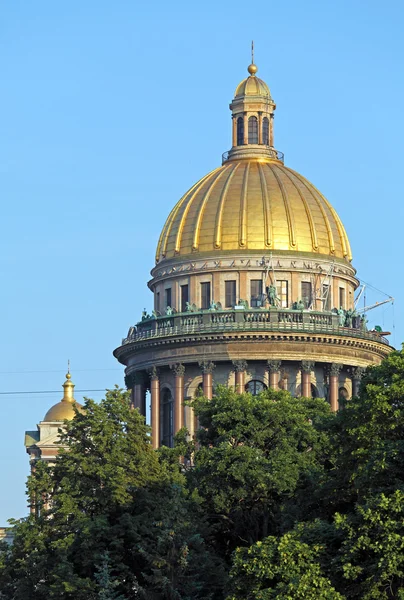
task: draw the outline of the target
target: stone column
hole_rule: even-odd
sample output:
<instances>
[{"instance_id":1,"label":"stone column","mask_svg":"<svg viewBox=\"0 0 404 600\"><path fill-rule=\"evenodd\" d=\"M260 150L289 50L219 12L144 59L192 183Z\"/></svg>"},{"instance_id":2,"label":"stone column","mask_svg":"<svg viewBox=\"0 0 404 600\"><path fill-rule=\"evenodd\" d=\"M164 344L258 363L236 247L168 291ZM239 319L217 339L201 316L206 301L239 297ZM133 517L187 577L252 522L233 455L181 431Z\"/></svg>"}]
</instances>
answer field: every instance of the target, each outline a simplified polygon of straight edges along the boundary
<instances>
[{"instance_id":1,"label":"stone column","mask_svg":"<svg viewBox=\"0 0 404 600\"><path fill-rule=\"evenodd\" d=\"M146 395L145 374L142 372L137 372L134 377L133 400L134 408L138 408L140 413L145 417L146 415Z\"/></svg>"},{"instance_id":2,"label":"stone column","mask_svg":"<svg viewBox=\"0 0 404 600\"><path fill-rule=\"evenodd\" d=\"M199 362L199 365L202 370L203 378L203 393L206 398L212 399L213 391L213 371L215 368L215 364L210 361Z\"/></svg>"},{"instance_id":3,"label":"stone column","mask_svg":"<svg viewBox=\"0 0 404 600\"><path fill-rule=\"evenodd\" d=\"M237 146L237 118L234 114L232 117L232 145L233 147Z\"/></svg>"},{"instance_id":4,"label":"stone column","mask_svg":"<svg viewBox=\"0 0 404 600\"><path fill-rule=\"evenodd\" d=\"M274 145L274 114L272 113L270 114L269 125L270 130L269 133L269 144L272 148Z\"/></svg>"},{"instance_id":5,"label":"stone column","mask_svg":"<svg viewBox=\"0 0 404 600\"><path fill-rule=\"evenodd\" d=\"M281 361L277 360L268 360L267 362L269 374L269 384L271 389L277 390L279 389L280 371L281 365Z\"/></svg>"},{"instance_id":6,"label":"stone column","mask_svg":"<svg viewBox=\"0 0 404 600\"><path fill-rule=\"evenodd\" d=\"M159 376L158 371L156 367L152 367L150 373L151 409L151 417L152 439L152 448L157 449L160 445L160 387Z\"/></svg>"},{"instance_id":7,"label":"stone column","mask_svg":"<svg viewBox=\"0 0 404 600\"><path fill-rule=\"evenodd\" d=\"M245 390L245 372L247 368L247 362L244 360L237 360L233 362L233 368L235 372L235 388L236 392L242 394Z\"/></svg>"},{"instance_id":8,"label":"stone column","mask_svg":"<svg viewBox=\"0 0 404 600\"><path fill-rule=\"evenodd\" d=\"M360 387L361 380L364 374L365 370L364 368L360 367L353 367L351 371L352 377L352 396L358 396Z\"/></svg>"},{"instance_id":9,"label":"stone column","mask_svg":"<svg viewBox=\"0 0 404 600\"><path fill-rule=\"evenodd\" d=\"M174 412L174 436L184 425L184 381L185 369L184 365L180 364L176 364L171 366L172 369L175 375L175 383Z\"/></svg>"},{"instance_id":10,"label":"stone column","mask_svg":"<svg viewBox=\"0 0 404 600\"><path fill-rule=\"evenodd\" d=\"M331 411L335 412L338 410L339 390L338 381L339 383L339 373L342 368L342 364L332 363L329 369L329 391Z\"/></svg>"},{"instance_id":11,"label":"stone column","mask_svg":"<svg viewBox=\"0 0 404 600\"><path fill-rule=\"evenodd\" d=\"M244 125L244 144L248 144L248 122L247 113L245 112L243 113Z\"/></svg>"},{"instance_id":12,"label":"stone column","mask_svg":"<svg viewBox=\"0 0 404 600\"><path fill-rule=\"evenodd\" d=\"M301 366L302 377L301 386L301 394L303 397L307 397L311 398L312 394L311 391L311 373L314 369L315 363L310 361L302 361Z\"/></svg>"},{"instance_id":13,"label":"stone column","mask_svg":"<svg viewBox=\"0 0 404 600\"><path fill-rule=\"evenodd\" d=\"M258 116L258 143L261 144L263 143L262 138L262 111L259 111Z\"/></svg>"},{"instance_id":14,"label":"stone column","mask_svg":"<svg viewBox=\"0 0 404 600\"><path fill-rule=\"evenodd\" d=\"M126 387L130 390L131 394L131 408L137 408L144 417L146 413L145 398L145 392L146 390L144 374L141 370L137 372L131 373L125 376L125 383Z\"/></svg>"}]
</instances>

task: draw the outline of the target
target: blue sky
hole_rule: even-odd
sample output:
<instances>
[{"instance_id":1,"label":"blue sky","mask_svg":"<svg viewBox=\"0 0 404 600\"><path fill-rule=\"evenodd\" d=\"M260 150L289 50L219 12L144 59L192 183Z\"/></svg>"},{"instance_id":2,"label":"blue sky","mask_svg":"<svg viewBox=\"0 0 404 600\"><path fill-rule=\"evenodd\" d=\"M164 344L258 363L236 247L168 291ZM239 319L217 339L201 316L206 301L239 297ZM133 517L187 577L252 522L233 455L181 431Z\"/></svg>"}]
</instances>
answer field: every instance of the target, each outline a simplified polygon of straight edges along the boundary
<instances>
[{"instance_id":1,"label":"blue sky","mask_svg":"<svg viewBox=\"0 0 404 600\"><path fill-rule=\"evenodd\" d=\"M26 513L25 484L29 461L23 446L24 430L34 428L51 405L60 399L68 357L77 389L101 389L123 383L123 372L111 354L144 307L151 308L151 296L146 286L160 229L171 207L196 180L220 164L221 153L230 148L231 128L229 106L237 83L246 76L251 39L255 40L256 62L276 101L275 144L285 155L285 163L311 180L334 205L347 228L359 277L396 298L395 306L369 313L370 320L393 331L392 342L399 346L404 338L404 319L400 319L404 294L401 266L404 209L402 195L404 78L402 65L404 4L400 1L296 1L274 2L153 2L82 0L32 2L15 0L0 4L0 106L1 290L0 403L1 411L0 466L4 488L0 501L0 524ZM61 390L51 394L4 395L11 391ZM367 301L381 300L382 296L369 291ZM86 394L99 400L102 392Z\"/></svg>"}]
</instances>

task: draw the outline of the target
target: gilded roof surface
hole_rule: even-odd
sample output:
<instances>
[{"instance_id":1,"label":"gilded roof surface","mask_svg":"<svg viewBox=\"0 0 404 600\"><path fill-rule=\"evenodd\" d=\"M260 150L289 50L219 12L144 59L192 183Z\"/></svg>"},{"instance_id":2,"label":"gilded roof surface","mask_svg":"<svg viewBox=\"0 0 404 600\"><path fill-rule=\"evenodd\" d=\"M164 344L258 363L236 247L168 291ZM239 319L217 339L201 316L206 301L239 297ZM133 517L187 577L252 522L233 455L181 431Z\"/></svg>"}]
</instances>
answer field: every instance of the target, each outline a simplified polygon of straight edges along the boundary
<instances>
[{"instance_id":1,"label":"gilded roof surface","mask_svg":"<svg viewBox=\"0 0 404 600\"><path fill-rule=\"evenodd\" d=\"M266 251L270 250L311 252L352 261L351 250L346 232L336 212L323 195L304 177L275 160L252 159L230 161L206 175L183 196L170 213L160 236L156 256L156 261L198 253L217 251L234 251L247 250Z\"/></svg>"},{"instance_id":2,"label":"gilded roof surface","mask_svg":"<svg viewBox=\"0 0 404 600\"><path fill-rule=\"evenodd\" d=\"M257 95L270 96L270 91L268 85L261 79L255 76L249 76L240 83L237 87L235 93L235 98L246 95L257 96Z\"/></svg>"},{"instance_id":3,"label":"gilded roof surface","mask_svg":"<svg viewBox=\"0 0 404 600\"><path fill-rule=\"evenodd\" d=\"M73 404L62 400L58 403L51 407L47 412L43 420L43 421L48 422L71 420L74 418L75 414ZM74 403L80 413L82 410L82 405L78 403Z\"/></svg>"}]
</instances>

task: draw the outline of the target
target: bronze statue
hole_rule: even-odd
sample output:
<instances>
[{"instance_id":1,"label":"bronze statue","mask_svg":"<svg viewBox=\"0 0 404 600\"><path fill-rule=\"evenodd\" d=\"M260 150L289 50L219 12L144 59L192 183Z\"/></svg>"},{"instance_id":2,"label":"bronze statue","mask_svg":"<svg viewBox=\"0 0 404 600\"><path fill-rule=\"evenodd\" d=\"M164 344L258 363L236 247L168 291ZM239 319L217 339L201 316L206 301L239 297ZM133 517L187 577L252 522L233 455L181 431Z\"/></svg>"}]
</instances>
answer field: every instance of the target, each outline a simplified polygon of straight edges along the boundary
<instances>
[{"instance_id":1,"label":"bronze statue","mask_svg":"<svg viewBox=\"0 0 404 600\"><path fill-rule=\"evenodd\" d=\"M275 285L271 284L270 286L267 286L266 290L269 303L271 306L275 306L278 299Z\"/></svg>"}]
</instances>

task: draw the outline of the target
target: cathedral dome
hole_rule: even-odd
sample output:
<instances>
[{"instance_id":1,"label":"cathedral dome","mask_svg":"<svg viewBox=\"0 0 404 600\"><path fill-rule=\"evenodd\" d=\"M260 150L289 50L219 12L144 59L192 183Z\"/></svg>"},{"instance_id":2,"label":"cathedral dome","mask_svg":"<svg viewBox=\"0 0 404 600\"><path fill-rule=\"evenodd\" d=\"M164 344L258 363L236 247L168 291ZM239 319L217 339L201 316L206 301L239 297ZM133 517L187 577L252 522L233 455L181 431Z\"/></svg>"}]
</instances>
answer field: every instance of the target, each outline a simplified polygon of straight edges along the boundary
<instances>
[{"instance_id":1,"label":"cathedral dome","mask_svg":"<svg viewBox=\"0 0 404 600\"><path fill-rule=\"evenodd\" d=\"M322 194L303 176L283 165L281 161L262 158L229 160L196 183L179 201L171 212L160 235L156 256L156 261L206 253L252 251L262 252L275 251L293 251L325 255L351 261L351 250L346 232L335 210Z\"/></svg>"},{"instance_id":2,"label":"cathedral dome","mask_svg":"<svg viewBox=\"0 0 404 600\"><path fill-rule=\"evenodd\" d=\"M51 422L58 421L71 420L75 417L74 405L80 412L84 411L82 405L76 402L73 395L75 385L71 381L71 377L70 373L67 373L65 383L63 384L64 392L62 400L50 408L47 412L43 420L45 422Z\"/></svg>"}]
</instances>

